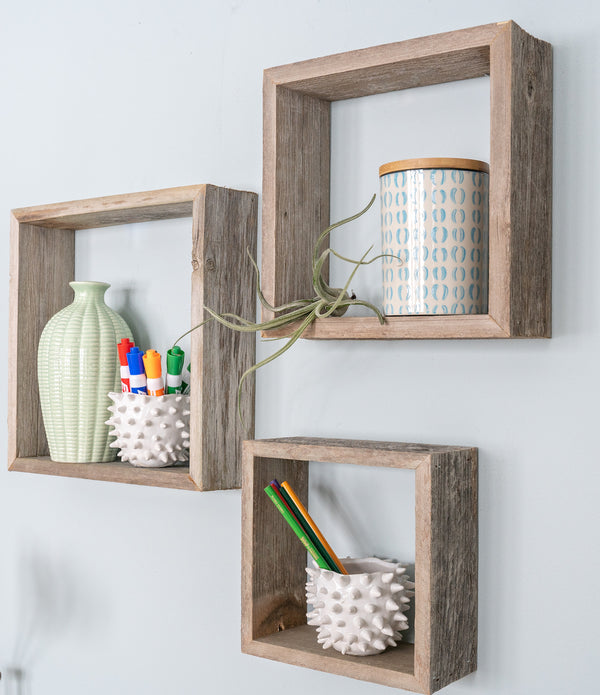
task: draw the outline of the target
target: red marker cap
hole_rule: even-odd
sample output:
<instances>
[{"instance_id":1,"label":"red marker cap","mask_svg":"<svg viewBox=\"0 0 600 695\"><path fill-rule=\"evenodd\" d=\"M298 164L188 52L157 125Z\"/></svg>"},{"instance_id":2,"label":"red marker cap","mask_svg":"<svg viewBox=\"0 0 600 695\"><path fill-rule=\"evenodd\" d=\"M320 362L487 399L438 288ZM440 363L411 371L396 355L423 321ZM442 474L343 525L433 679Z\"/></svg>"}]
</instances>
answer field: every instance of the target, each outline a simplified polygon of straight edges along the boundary
<instances>
[{"instance_id":1,"label":"red marker cap","mask_svg":"<svg viewBox=\"0 0 600 695\"><path fill-rule=\"evenodd\" d=\"M128 338L123 338L118 345L118 352L120 364L122 366L128 366L127 358L127 354L132 347L134 347L134 343Z\"/></svg>"}]
</instances>

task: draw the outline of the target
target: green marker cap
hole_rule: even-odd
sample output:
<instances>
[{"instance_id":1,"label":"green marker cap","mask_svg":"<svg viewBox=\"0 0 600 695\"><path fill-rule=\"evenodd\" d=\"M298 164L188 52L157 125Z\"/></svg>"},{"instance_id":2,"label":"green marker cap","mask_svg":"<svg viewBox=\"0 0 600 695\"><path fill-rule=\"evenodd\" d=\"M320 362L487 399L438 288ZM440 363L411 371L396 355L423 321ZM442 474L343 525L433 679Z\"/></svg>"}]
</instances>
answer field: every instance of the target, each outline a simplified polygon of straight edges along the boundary
<instances>
[{"instance_id":1,"label":"green marker cap","mask_svg":"<svg viewBox=\"0 0 600 695\"><path fill-rule=\"evenodd\" d=\"M175 346L167 351L167 371L169 374L178 375L182 373L185 355L184 351L179 346Z\"/></svg>"},{"instance_id":2,"label":"green marker cap","mask_svg":"<svg viewBox=\"0 0 600 695\"><path fill-rule=\"evenodd\" d=\"M175 346L167 351L167 370L166 391L168 394L173 393L181 393L182 389L182 382L181 373L182 373L185 356L184 352L179 346Z\"/></svg>"}]
</instances>

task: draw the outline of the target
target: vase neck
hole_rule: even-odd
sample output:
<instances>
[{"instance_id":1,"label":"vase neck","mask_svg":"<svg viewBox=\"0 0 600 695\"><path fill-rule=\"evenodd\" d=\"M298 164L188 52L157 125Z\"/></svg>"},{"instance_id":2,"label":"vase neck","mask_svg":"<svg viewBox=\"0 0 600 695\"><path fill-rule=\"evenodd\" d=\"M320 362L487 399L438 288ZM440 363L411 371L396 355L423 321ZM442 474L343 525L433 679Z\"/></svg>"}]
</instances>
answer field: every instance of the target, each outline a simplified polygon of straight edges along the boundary
<instances>
[{"instance_id":1,"label":"vase neck","mask_svg":"<svg viewBox=\"0 0 600 695\"><path fill-rule=\"evenodd\" d=\"M110 284L102 282L84 281L76 281L68 283L75 292L74 303L87 302L97 302L104 303L104 296L106 291L110 286Z\"/></svg>"}]
</instances>

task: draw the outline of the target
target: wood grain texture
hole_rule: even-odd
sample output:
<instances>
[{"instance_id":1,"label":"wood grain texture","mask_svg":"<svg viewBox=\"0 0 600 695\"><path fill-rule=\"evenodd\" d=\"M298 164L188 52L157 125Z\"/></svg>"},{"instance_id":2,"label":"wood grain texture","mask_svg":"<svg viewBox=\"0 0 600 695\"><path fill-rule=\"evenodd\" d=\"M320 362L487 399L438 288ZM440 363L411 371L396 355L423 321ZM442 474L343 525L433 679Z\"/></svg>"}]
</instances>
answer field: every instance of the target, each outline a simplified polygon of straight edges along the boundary
<instances>
[{"instance_id":1,"label":"wood grain texture","mask_svg":"<svg viewBox=\"0 0 600 695\"><path fill-rule=\"evenodd\" d=\"M392 317L381 327L374 318L343 317L317 321L303 336L310 339L397 339L551 337L552 91L552 58L550 45L530 36L511 20L267 69L264 80L264 109L263 288L268 300L276 304L310 296L310 252L317 230L314 209L325 211L323 196L329 194L328 168L323 165L316 176L309 176L302 164L307 152L311 162L316 162L315 143L319 143L322 163L329 158L329 126L313 113L310 119L302 118L317 101L324 109L328 102L490 74L491 108L489 314L477 316L428 316ZM319 223L321 232L330 222L324 213ZM286 335L284 329L264 336ZM287 224L290 213L294 223Z\"/></svg>"},{"instance_id":2,"label":"wood grain texture","mask_svg":"<svg viewBox=\"0 0 600 695\"><path fill-rule=\"evenodd\" d=\"M477 640L477 450L469 447L296 437L244 442L242 506L242 650L248 653L285 662L424 693L431 693L475 670ZM308 483L308 461L388 466L415 469L415 518L416 526L415 569L415 645L402 645L376 657L356 658L339 654L333 650L323 651L316 641L316 632L305 624L305 617L299 615L299 598L306 580L299 567L307 560L304 549L287 528L288 540L295 541L300 557L293 556L294 569L287 565L289 549L279 543L286 524L274 508L270 516L259 507L267 501L263 489L272 478L283 479L305 462L302 484Z\"/></svg>"},{"instance_id":3,"label":"wood grain texture","mask_svg":"<svg viewBox=\"0 0 600 695\"><path fill-rule=\"evenodd\" d=\"M241 376L255 361L255 334L232 331L212 321L192 334L191 425L190 474L201 490L241 488L241 447L243 439L254 434L254 410L255 388L253 376L246 380L242 391L241 410L246 428L240 423L237 410L238 383ZM228 312L252 319L255 315L255 280L254 271L246 250L256 258L257 194L207 185L194 203L192 258L192 297L191 326L197 325L205 319L204 305L220 313Z\"/></svg>"},{"instance_id":4,"label":"wood grain texture","mask_svg":"<svg viewBox=\"0 0 600 695\"><path fill-rule=\"evenodd\" d=\"M461 451L438 453L432 456L430 473L431 481L430 628L430 649L429 682L432 693L477 669L478 597L478 489L477 450L471 449Z\"/></svg>"},{"instance_id":5,"label":"wood grain texture","mask_svg":"<svg viewBox=\"0 0 600 695\"><path fill-rule=\"evenodd\" d=\"M457 339L502 338L509 337L508 333L489 315L455 315L405 316L387 317L384 324L380 324L376 317L357 317L347 316L318 319L302 334L305 339L331 340L342 339L365 340L412 339ZM291 324L282 329L262 332L264 337L284 336L289 334L297 324Z\"/></svg>"},{"instance_id":6,"label":"wood grain texture","mask_svg":"<svg viewBox=\"0 0 600 695\"><path fill-rule=\"evenodd\" d=\"M520 337L551 337L551 241L552 219L552 51L550 45L529 35L511 21L493 43L491 49L491 132L490 219L490 314L512 335Z\"/></svg>"},{"instance_id":7,"label":"wood grain texture","mask_svg":"<svg viewBox=\"0 0 600 695\"><path fill-rule=\"evenodd\" d=\"M41 334L48 320L73 299L73 292L68 283L74 279L74 233L69 230L54 229L50 231L35 225L19 223L15 216L11 214L11 256L10 265L9 360L8 398L9 444L8 448L9 464L18 457L43 456L48 452L40 405L37 376L37 348Z\"/></svg>"},{"instance_id":8,"label":"wood grain texture","mask_svg":"<svg viewBox=\"0 0 600 695\"><path fill-rule=\"evenodd\" d=\"M511 314L510 333L519 336L551 336L551 308L552 182L552 145L553 81L552 48L549 44L533 37L511 23L511 79L513 86L511 97L512 136L511 141L511 218L513 225L511 232L511 265L510 286Z\"/></svg>"},{"instance_id":9,"label":"wood grain texture","mask_svg":"<svg viewBox=\"0 0 600 695\"><path fill-rule=\"evenodd\" d=\"M386 466L400 468L416 468L429 459L432 453L454 451L457 447L451 446L359 440L299 437L255 440L252 445L255 455L277 457L283 459L300 459L308 461L331 462L340 462L371 466Z\"/></svg>"},{"instance_id":10,"label":"wood grain texture","mask_svg":"<svg viewBox=\"0 0 600 695\"><path fill-rule=\"evenodd\" d=\"M314 244L321 231L329 225L330 129L330 103L288 89L277 87L265 80L264 91L263 188L263 220L262 279L266 300L277 306L299 298L312 297L314 293L311 280L312 254ZM273 316L272 312L263 310L264 320Z\"/></svg>"},{"instance_id":11,"label":"wood grain texture","mask_svg":"<svg viewBox=\"0 0 600 695\"><path fill-rule=\"evenodd\" d=\"M92 480L188 490L198 490L189 473L189 466L183 465L154 469L148 468L134 467L128 464L119 462L97 463L61 463L52 461L49 457L41 457L18 458L10 465L10 470L23 472L43 474L64 477L71 477Z\"/></svg>"},{"instance_id":12,"label":"wood grain texture","mask_svg":"<svg viewBox=\"0 0 600 695\"><path fill-rule=\"evenodd\" d=\"M308 462L256 457L253 453L251 442L244 442L244 479L242 513L243 536L242 551L242 565L244 569L242 592L242 647L252 640L306 623L305 581L306 551L264 491L272 479L287 480L301 498L306 500L308 495Z\"/></svg>"},{"instance_id":13,"label":"wood grain texture","mask_svg":"<svg viewBox=\"0 0 600 695\"><path fill-rule=\"evenodd\" d=\"M15 209L11 212L21 222L27 222L50 228L85 229L124 224L168 219L191 216L193 202L203 190L204 184L196 185L79 200L54 204Z\"/></svg>"},{"instance_id":14,"label":"wood grain texture","mask_svg":"<svg viewBox=\"0 0 600 695\"><path fill-rule=\"evenodd\" d=\"M489 46L505 23L495 23L486 25L357 50L268 69L264 74L273 84L324 100L334 101L365 96L416 87L489 75Z\"/></svg>"},{"instance_id":15,"label":"wood grain texture","mask_svg":"<svg viewBox=\"0 0 600 695\"><path fill-rule=\"evenodd\" d=\"M318 644L315 628L304 625L272 634L251 642L245 651L256 656L267 658L282 662L388 686L422 693L420 686L413 673L414 657L414 645L400 642L396 648L389 649L378 655L359 657L345 656L333 649L323 650L322 645Z\"/></svg>"},{"instance_id":16,"label":"wood grain texture","mask_svg":"<svg viewBox=\"0 0 600 695\"><path fill-rule=\"evenodd\" d=\"M71 302L74 294L67 284L74 279L74 261L75 229L188 216L192 217L193 252L192 263L192 326L202 321L203 303L218 311L230 311L252 318L255 312L254 271L246 254L247 247L256 255L257 194L202 185L17 209L11 215L10 320L9 352L12 361L9 370L9 468L13 470L151 485L189 489L226 489L239 487L242 432L237 416L237 383L242 371L254 362L255 335L242 336L211 324L193 334L192 345L191 448L190 467L152 470L117 464L58 464L44 458L48 452L37 387L37 348L42 330L51 316ZM242 412L251 434L254 426L254 381L249 379L243 394ZM71 229L59 228L68 223Z\"/></svg>"}]
</instances>

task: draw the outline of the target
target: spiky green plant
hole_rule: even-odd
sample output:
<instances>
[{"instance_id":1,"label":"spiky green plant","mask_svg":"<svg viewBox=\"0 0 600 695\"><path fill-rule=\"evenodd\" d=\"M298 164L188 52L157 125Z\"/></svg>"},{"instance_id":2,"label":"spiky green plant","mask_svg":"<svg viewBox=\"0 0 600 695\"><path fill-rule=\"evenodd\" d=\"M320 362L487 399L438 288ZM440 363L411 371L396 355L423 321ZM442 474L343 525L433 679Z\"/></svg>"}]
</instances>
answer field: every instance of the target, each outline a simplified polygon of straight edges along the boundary
<instances>
[{"instance_id":1,"label":"spiky green plant","mask_svg":"<svg viewBox=\"0 0 600 695\"><path fill-rule=\"evenodd\" d=\"M329 226L321 233L314 246L312 262L312 283L315 295L312 299L301 299L278 306L272 306L266 299L260 287L260 273L257 263L248 250L248 255L256 273L256 292L262 307L276 315L272 319L257 323L231 313L220 314L205 306L204 310L209 314L209 318L186 332L175 341L174 346L185 336L213 319L231 330L243 332L271 331L293 324L293 330L287 336L270 338L268 340L288 339L285 344L268 357L249 368L241 376L238 387L238 413L242 421L240 406L241 391L245 379L258 369L273 361L292 347L312 323L318 319L334 316L342 316L350 306L362 306L372 310L382 325L386 320L379 309L373 304L348 293L348 289L358 269L363 265L368 265L386 254L380 254L369 260L365 260L373 246L368 249L359 260L348 259L329 247L320 251L322 243L333 230L358 218L367 212L377 197L374 194L367 206L358 213ZM330 254L354 266L343 288L331 288L323 277L323 267Z\"/></svg>"}]
</instances>

